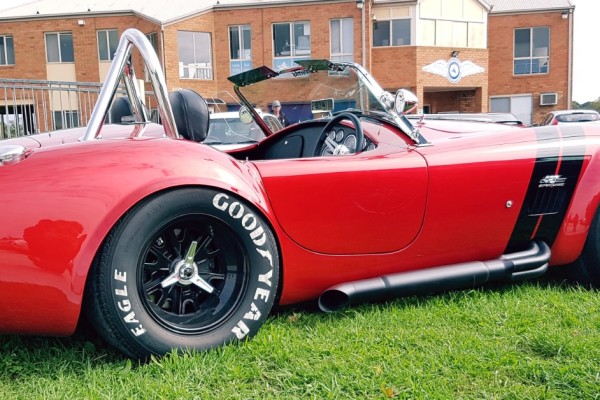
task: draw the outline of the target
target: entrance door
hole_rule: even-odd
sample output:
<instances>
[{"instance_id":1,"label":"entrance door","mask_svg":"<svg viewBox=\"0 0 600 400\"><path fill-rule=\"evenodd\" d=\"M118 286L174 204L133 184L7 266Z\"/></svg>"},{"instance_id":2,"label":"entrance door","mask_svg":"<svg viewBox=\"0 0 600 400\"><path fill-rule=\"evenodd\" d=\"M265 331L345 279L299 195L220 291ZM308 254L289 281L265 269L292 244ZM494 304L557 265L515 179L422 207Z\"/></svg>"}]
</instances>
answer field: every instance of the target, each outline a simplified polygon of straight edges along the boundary
<instances>
[{"instance_id":1,"label":"entrance door","mask_svg":"<svg viewBox=\"0 0 600 400\"><path fill-rule=\"evenodd\" d=\"M533 104L531 95L518 95L516 96L492 97L490 103L490 112L511 113L517 117L517 119L527 125L533 124L532 123Z\"/></svg>"}]
</instances>

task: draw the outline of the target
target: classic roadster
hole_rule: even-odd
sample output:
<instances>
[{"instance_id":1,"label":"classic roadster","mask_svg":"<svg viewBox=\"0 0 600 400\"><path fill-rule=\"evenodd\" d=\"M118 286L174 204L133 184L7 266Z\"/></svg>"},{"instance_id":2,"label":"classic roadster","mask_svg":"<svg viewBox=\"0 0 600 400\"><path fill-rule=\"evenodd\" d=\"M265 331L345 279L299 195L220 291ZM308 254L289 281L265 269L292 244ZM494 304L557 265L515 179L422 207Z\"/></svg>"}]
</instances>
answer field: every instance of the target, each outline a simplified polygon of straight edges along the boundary
<instances>
[{"instance_id":1,"label":"classic roadster","mask_svg":"<svg viewBox=\"0 0 600 400\"><path fill-rule=\"evenodd\" d=\"M366 70L354 63L299 59L296 65L278 72L263 66L229 78L240 100L239 119L258 124L266 136L259 142L249 141L226 152L204 142L210 123L206 100L191 89L168 93L158 59L142 33L130 29L123 34L113 63L87 127L0 141L0 293L0 331L4 333L70 335L84 312L102 336L128 356L141 358L178 349L205 350L255 335L274 306L316 300L324 311L333 311L360 302L539 277L551 266L576 264L580 279L592 284L600 283L599 203L600 199L600 127L592 124L522 128L483 122L416 120L411 123L405 115L417 99L404 89L393 95L383 90ZM150 123L150 113L136 86L130 55L135 48L141 53L153 84L161 124ZM255 109L267 109L274 95L296 107L294 124L272 133ZM129 99L112 100L122 80ZM117 124L105 124L106 115L122 113Z\"/></svg>"}]
</instances>

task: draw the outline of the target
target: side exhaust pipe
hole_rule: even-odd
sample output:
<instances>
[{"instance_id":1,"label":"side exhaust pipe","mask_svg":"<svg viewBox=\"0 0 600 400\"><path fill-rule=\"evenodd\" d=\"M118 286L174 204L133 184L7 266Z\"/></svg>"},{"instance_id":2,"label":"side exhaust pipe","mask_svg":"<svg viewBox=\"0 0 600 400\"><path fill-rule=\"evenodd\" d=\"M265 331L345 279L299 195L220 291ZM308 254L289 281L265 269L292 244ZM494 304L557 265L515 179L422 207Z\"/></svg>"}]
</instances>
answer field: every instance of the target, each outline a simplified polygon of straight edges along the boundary
<instances>
[{"instance_id":1,"label":"side exhaust pipe","mask_svg":"<svg viewBox=\"0 0 600 400\"><path fill-rule=\"evenodd\" d=\"M490 282L506 280L515 281L534 278L542 275L546 272L551 253L548 244L541 242L531 242L530 248L524 251L505 255L493 260L462 263L388 275L380 277L350 282L333 286L321 294L318 301L319 306L322 311L331 312L339 310L351 305L390 298L450 290L472 288Z\"/></svg>"}]
</instances>

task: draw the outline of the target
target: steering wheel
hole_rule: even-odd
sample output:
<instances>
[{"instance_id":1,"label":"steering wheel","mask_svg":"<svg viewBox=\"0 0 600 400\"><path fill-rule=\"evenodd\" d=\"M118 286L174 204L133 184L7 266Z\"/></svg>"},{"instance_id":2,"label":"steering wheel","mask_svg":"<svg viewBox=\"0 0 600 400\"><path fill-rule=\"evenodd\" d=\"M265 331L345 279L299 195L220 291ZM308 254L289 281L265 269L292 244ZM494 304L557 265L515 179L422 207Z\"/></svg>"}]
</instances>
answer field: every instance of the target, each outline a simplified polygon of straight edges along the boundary
<instances>
[{"instance_id":1,"label":"steering wheel","mask_svg":"<svg viewBox=\"0 0 600 400\"><path fill-rule=\"evenodd\" d=\"M342 112L331 119L324 127L320 134L315 151L315 156L319 156L324 154L339 155L343 155L351 153L358 153L362 150L364 141L364 136L361 124L359 118L352 113L346 112ZM344 119L350 120L354 126L356 138L355 146L351 148L347 147L345 144L337 142L329 135L330 130L337 124Z\"/></svg>"}]
</instances>

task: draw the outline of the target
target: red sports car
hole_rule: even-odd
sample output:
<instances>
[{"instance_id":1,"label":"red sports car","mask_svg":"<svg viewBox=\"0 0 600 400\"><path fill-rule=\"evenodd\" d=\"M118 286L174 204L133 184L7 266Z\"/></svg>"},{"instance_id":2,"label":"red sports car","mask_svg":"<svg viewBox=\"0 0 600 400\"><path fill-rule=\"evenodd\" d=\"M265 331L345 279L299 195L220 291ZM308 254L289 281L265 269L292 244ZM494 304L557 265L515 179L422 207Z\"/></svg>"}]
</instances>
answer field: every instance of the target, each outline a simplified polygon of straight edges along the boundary
<instances>
[{"instance_id":1,"label":"red sports car","mask_svg":"<svg viewBox=\"0 0 600 400\"><path fill-rule=\"evenodd\" d=\"M597 285L600 280L599 218L600 185L600 127L589 124L528 128L464 121L409 121L403 113L415 105L415 97L403 89L393 95L383 90L363 68L352 63L307 59L279 72L263 66L229 78L241 102L240 119L249 123L253 117L267 137L224 152L214 140L203 144L209 128L207 101L189 89L168 94L158 59L142 33L128 29L124 34L88 127L0 141L0 293L0 331L7 333L70 335L84 312L107 341L131 357L142 358L176 349L207 349L255 335L274 306L318 299L322 310L335 310L358 302L439 290L459 289L494 281L512 281L540 276L549 267L577 263L581 278ZM153 123L136 87L134 70L128 61L134 48L142 54L153 83L161 124ZM277 132L271 132L255 109L267 110L276 94L293 124ZM129 100L112 101L122 78ZM103 124L108 113L127 123Z\"/></svg>"}]
</instances>

